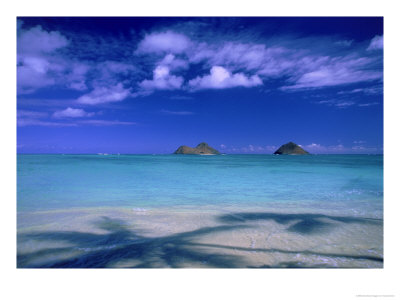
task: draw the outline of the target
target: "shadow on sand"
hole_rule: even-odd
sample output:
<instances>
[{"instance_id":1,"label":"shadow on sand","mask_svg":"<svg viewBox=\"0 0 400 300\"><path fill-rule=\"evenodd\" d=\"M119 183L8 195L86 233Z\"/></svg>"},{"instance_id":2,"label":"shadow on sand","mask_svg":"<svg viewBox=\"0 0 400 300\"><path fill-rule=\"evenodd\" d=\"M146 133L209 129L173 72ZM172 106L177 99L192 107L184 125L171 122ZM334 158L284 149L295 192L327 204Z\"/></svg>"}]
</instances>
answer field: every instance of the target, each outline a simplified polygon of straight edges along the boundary
<instances>
[{"instance_id":1,"label":"shadow on sand","mask_svg":"<svg viewBox=\"0 0 400 300\"><path fill-rule=\"evenodd\" d=\"M43 242L53 241L60 242L65 242L70 246L55 248L50 248L26 254L17 254L17 268L95 268L118 267L118 262L134 262L123 267L146 268L180 268L182 264L215 268L245 268L250 266L244 256L215 252L219 250L233 250L249 252L257 251L271 253L317 255L324 257L375 261L376 262L383 262L383 258L376 256L327 253L321 253L309 251L292 251L277 249L258 249L242 247L232 247L223 245L199 243L195 240L205 235L213 233L234 231L252 226L245 224L236 224L257 220L273 220L281 224L286 224L295 221L287 230L303 234L311 234L333 225L322 220L327 219L347 223L367 223L378 224L383 220L368 219L349 217L336 217L317 214L287 214L265 213L238 213L218 216L218 220L225 223L225 225L206 227L191 231L174 234L162 237L147 237L129 229L122 220L103 217L94 225L98 228L105 230L106 234L87 233L72 231L41 232L25 234L18 234L18 242L34 241ZM295 267L306 268L314 267L325 268L330 266L324 265L308 265L294 261L280 263L276 265L264 265L263 268L291 268ZM71 253L77 253L72 257L65 256ZM208 250L213 250L211 254Z\"/></svg>"},{"instance_id":2,"label":"shadow on sand","mask_svg":"<svg viewBox=\"0 0 400 300\"><path fill-rule=\"evenodd\" d=\"M244 262L242 258L237 256L222 254L211 255L207 252L195 249L191 242L194 239L210 233L225 231L247 227L243 225L227 225L212 227L204 227L197 230L153 238L142 236L128 229L122 220L103 217L95 225L100 229L107 230L106 234L85 233L72 231L48 232L42 232L30 234L22 234L18 235L18 240L55 241L66 242L75 246L42 250L33 253L17 255L17 267L25 268L105 268L124 260L135 260L141 262L131 267L142 268L159 268L166 267L171 268L180 267L182 262L203 264L208 267L223 268L233 268L242 266ZM68 259L54 259L50 262L42 263L33 262L45 255L54 257L73 251L87 252L78 256Z\"/></svg>"},{"instance_id":3,"label":"shadow on sand","mask_svg":"<svg viewBox=\"0 0 400 300\"><path fill-rule=\"evenodd\" d=\"M286 229L290 232L301 234L311 234L327 232L335 228L338 224L343 223L370 224L381 225L383 220L379 219L343 216L332 216L321 214L311 214L307 213L301 214L289 214L261 212L253 213L248 212L244 213L225 214L218 217L218 221L231 224L244 223L261 220L272 220L280 224L287 224L290 226Z\"/></svg>"}]
</instances>

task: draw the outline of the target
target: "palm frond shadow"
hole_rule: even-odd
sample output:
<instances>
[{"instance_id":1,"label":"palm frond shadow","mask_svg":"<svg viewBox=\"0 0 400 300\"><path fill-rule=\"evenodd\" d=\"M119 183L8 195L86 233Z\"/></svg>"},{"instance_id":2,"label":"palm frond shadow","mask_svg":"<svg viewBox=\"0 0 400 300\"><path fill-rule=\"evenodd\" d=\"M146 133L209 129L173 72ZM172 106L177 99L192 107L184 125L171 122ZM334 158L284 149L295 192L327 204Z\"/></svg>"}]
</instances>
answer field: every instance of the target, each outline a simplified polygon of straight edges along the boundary
<instances>
[{"instance_id":1,"label":"palm frond shadow","mask_svg":"<svg viewBox=\"0 0 400 300\"><path fill-rule=\"evenodd\" d=\"M204 227L191 231L183 232L161 237L146 237L138 231L131 230L122 220L103 217L95 223L96 227L107 232L103 234L89 233L73 231L63 231L41 232L18 235L18 241L55 241L66 242L72 246L44 249L25 254L17 254L17 268L103 268L115 266L118 262L133 260L137 263L127 266L138 268L181 268L183 264L216 268L245 268L251 266L244 256L227 254L225 250L233 250L248 253L256 251L266 253L316 255L323 257L364 260L379 262L384 262L382 257L370 255L355 255L339 253L322 253L310 251L293 251L281 249L258 249L242 247L237 247L215 244L199 243L198 239L208 234L224 232L233 232L240 229L252 227L251 222L259 220L272 220L280 224L288 224L287 230L298 234L311 235L316 233L335 229L335 223L382 224L382 220L354 217L331 216L320 214L295 214L259 213L248 213L226 214L218 216L217 219L222 225L210 227ZM326 265L307 265L294 261L290 261L272 265L263 265L262 268L327 267ZM78 251L79 255L69 258L59 258L74 251ZM39 259L43 257L54 257L44 262Z\"/></svg>"},{"instance_id":2,"label":"palm frond shadow","mask_svg":"<svg viewBox=\"0 0 400 300\"><path fill-rule=\"evenodd\" d=\"M218 217L218 221L230 224L242 224L254 221L263 220L272 220L279 224L289 224L287 231L306 235L330 231L334 229L338 224L343 223L349 224L353 223L360 224L382 225L382 219L367 218L346 216L332 216L323 214L299 213L288 214L264 212L246 212L242 213L225 214Z\"/></svg>"},{"instance_id":3,"label":"palm frond shadow","mask_svg":"<svg viewBox=\"0 0 400 300\"><path fill-rule=\"evenodd\" d=\"M242 257L232 255L220 254L211 255L203 250L195 249L192 240L207 234L238 229L248 227L244 225L224 225L212 227L205 227L195 230L162 237L146 237L128 229L122 220L103 217L96 225L100 229L107 230L106 234L85 233L72 231L58 232L41 232L30 234L22 234L17 237L21 240L52 241L62 241L75 245L71 247L65 247L42 250L27 254L21 254L17 256L17 267L46 268L104 268L110 266L122 260L133 259L141 262L133 267L139 268L166 267L174 268L180 267L182 262L202 264L209 267L222 268L242 267L245 263ZM84 251L84 254L68 259L58 259L44 263L35 263L34 261L44 255L57 255L75 250Z\"/></svg>"}]
</instances>

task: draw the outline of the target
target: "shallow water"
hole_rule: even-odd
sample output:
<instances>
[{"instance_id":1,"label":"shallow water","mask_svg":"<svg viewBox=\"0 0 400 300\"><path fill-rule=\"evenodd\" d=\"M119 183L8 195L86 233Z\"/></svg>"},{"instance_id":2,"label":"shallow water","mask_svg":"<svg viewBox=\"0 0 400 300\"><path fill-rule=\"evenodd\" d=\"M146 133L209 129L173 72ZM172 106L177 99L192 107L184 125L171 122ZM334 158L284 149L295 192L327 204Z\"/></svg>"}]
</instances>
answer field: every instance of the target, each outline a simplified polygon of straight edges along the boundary
<instances>
[{"instance_id":1,"label":"shallow water","mask_svg":"<svg viewBox=\"0 0 400 300\"><path fill-rule=\"evenodd\" d=\"M379 268L383 266L383 156L351 155L276 156L262 155L186 156L172 155L18 155L17 184L18 238L18 267L266 267Z\"/></svg>"}]
</instances>

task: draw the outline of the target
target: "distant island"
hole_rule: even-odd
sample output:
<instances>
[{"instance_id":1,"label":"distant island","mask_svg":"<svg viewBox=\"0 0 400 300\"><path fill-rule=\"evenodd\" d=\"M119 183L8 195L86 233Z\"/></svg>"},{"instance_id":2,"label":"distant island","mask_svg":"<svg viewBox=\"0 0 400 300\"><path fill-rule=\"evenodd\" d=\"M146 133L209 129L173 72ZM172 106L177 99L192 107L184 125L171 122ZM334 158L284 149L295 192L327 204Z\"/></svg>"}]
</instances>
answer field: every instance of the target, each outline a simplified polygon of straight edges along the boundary
<instances>
[{"instance_id":1,"label":"distant island","mask_svg":"<svg viewBox=\"0 0 400 300\"><path fill-rule=\"evenodd\" d=\"M274 152L274 154L281 155L306 155L310 154L310 153L306 151L298 145L292 142L289 142L289 143L282 145L278 150Z\"/></svg>"},{"instance_id":2,"label":"distant island","mask_svg":"<svg viewBox=\"0 0 400 300\"><path fill-rule=\"evenodd\" d=\"M188 154L207 155L217 155L221 153L217 150L209 146L207 143L203 142L199 144L194 148L190 147L184 145L179 147L173 154Z\"/></svg>"}]
</instances>

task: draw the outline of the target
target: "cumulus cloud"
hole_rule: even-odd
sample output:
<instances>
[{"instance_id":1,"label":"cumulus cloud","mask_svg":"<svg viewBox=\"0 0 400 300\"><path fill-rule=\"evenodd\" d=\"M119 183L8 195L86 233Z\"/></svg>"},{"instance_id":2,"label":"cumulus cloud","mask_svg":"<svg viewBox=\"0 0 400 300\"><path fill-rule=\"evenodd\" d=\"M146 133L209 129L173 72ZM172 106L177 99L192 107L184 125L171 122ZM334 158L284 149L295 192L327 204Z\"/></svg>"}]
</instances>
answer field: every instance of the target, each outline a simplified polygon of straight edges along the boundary
<instances>
[{"instance_id":1,"label":"cumulus cloud","mask_svg":"<svg viewBox=\"0 0 400 300\"><path fill-rule=\"evenodd\" d=\"M54 118L73 118L90 117L94 115L96 113L92 112L86 112L86 111L82 109L67 107L69 108L67 108L63 110L54 112L53 117Z\"/></svg>"},{"instance_id":2,"label":"cumulus cloud","mask_svg":"<svg viewBox=\"0 0 400 300\"><path fill-rule=\"evenodd\" d=\"M68 45L69 42L66 37L65 37L56 31L46 32L41 26L37 26L22 32L18 35L17 48L18 53L29 54L51 53L58 49L62 48Z\"/></svg>"},{"instance_id":3,"label":"cumulus cloud","mask_svg":"<svg viewBox=\"0 0 400 300\"><path fill-rule=\"evenodd\" d=\"M169 67L164 65L159 65L154 69L153 74L153 80L144 80L139 83L139 87L145 90L173 90L181 88L184 80L183 77L179 76L171 75Z\"/></svg>"},{"instance_id":4,"label":"cumulus cloud","mask_svg":"<svg viewBox=\"0 0 400 300\"><path fill-rule=\"evenodd\" d=\"M379 50L383 49L383 36L375 36L371 41L367 49L368 51L375 50Z\"/></svg>"},{"instance_id":5,"label":"cumulus cloud","mask_svg":"<svg viewBox=\"0 0 400 300\"><path fill-rule=\"evenodd\" d=\"M172 54L167 54L159 63L160 66L167 66L170 70L174 70L187 69L189 66L189 62L183 59L179 58Z\"/></svg>"},{"instance_id":6,"label":"cumulus cloud","mask_svg":"<svg viewBox=\"0 0 400 300\"><path fill-rule=\"evenodd\" d=\"M146 35L144 39L140 42L138 46L137 53L181 53L185 51L190 45L190 41L188 37L182 34L169 31L165 31L167 32L153 33Z\"/></svg>"},{"instance_id":7,"label":"cumulus cloud","mask_svg":"<svg viewBox=\"0 0 400 300\"><path fill-rule=\"evenodd\" d=\"M139 42L134 56L105 61L87 61L79 59L76 53L85 53L85 50L77 49L75 38L79 39L79 35L69 35L69 40L59 31L49 31L39 26L28 29L24 29L24 24L18 21L18 93L31 93L41 88L55 85L83 92L90 91L78 98L78 103L87 104L96 104L121 101L129 97L149 95L157 90L170 90L195 91L203 89L223 89L237 87L255 87L279 78L280 90L286 92L368 82L379 84L383 77L381 53L377 51L366 51L365 43L328 37L324 38L323 42L315 37L305 38L282 37L268 40L255 39L251 36L230 37L219 33L218 38L214 38L211 31L207 33L187 35L167 28L161 31L150 32ZM368 50L374 50L383 48L383 36L376 36L370 42ZM117 46L126 52L133 51L116 39L107 51ZM195 75L191 77L192 71L209 70L209 74ZM349 102L335 102L337 107L351 106ZM364 94L375 93L374 89L365 88ZM153 78L144 77L152 68ZM104 58L111 57L111 53L105 54Z\"/></svg>"},{"instance_id":8,"label":"cumulus cloud","mask_svg":"<svg viewBox=\"0 0 400 300\"><path fill-rule=\"evenodd\" d=\"M242 73L233 74L223 67L219 66L213 66L210 71L210 74L202 77L197 77L189 81L189 85L192 89L196 90L201 89L219 89L237 87L252 87L262 85L262 81L258 75L254 75L249 77Z\"/></svg>"},{"instance_id":9,"label":"cumulus cloud","mask_svg":"<svg viewBox=\"0 0 400 300\"><path fill-rule=\"evenodd\" d=\"M97 62L81 60L75 57L76 45L70 40L57 31L48 31L39 26L25 29L19 24L17 43L17 79L18 93L23 94L27 94L32 93L41 88L52 86L58 86L64 88L80 91L85 91L91 86L104 86L117 85L121 78L125 79L132 72L136 72L137 68L131 64L122 62L110 61Z\"/></svg>"},{"instance_id":10,"label":"cumulus cloud","mask_svg":"<svg viewBox=\"0 0 400 300\"><path fill-rule=\"evenodd\" d=\"M117 102L122 101L130 95L129 89L125 89L121 83L117 84L117 85L109 87L102 87L104 86L97 87L91 92L80 97L77 100L78 103L92 105L111 102Z\"/></svg>"},{"instance_id":11,"label":"cumulus cloud","mask_svg":"<svg viewBox=\"0 0 400 300\"><path fill-rule=\"evenodd\" d=\"M54 31L50 32L44 31L40 25L27 30L19 29L17 39L17 79L18 91L21 93L30 93L39 88L52 85L55 83L55 78L49 73L63 71L64 67L58 60L54 54L57 50L67 46L69 42L67 39L58 32Z\"/></svg>"}]
</instances>

